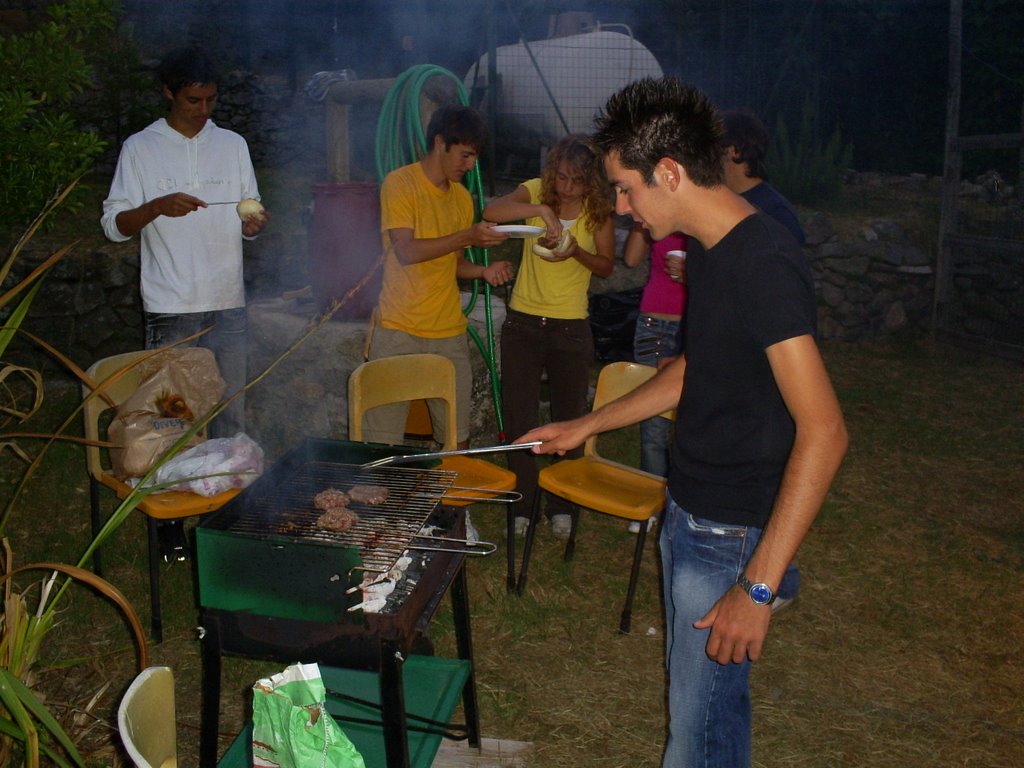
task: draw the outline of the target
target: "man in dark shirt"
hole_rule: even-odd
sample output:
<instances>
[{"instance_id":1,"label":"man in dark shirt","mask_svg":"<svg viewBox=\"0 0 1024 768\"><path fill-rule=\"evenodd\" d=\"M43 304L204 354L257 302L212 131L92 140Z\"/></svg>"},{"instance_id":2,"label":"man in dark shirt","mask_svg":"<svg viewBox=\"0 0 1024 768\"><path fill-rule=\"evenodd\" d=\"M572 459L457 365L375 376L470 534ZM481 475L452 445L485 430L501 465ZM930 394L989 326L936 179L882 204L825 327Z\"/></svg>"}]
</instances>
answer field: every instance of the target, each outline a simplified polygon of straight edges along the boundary
<instances>
[{"instance_id":1,"label":"man in dark shirt","mask_svg":"<svg viewBox=\"0 0 1024 768\"><path fill-rule=\"evenodd\" d=\"M610 99L598 121L594 141L604 155L619 214L629 214L657 239L679 230L690 236L687 263L689 299L685 352L639 389L582 418L536 428L516 441L542 440L535 453L564 453L593 434L622 427L676 407L677 415L665 518L660 539L666 615L666 656L669 678L669 732L663 762L664 768L750 766L751 712L748 680L750 663L760 658L771 615L771 605L784 573L817 514L844 455L848 440L841 411L814 339L816 311L811 273L801 250L783 226L726 187L720 153L723 131L720 115L701 92L673 78L635 81Z\"/></svg>"},{"instance_id":2,"label":"man in dark shirt","mask_svg":"<svg viewBox=\"0 0 1024 768\"><path fill-rule=\"evenodd\" d=\"M749 110L730 110L722 113L725 128L723 165L725 173L725 182L729 189L740 195L757 208L777 220L787 228L801 246L805 243L805 235L793 207L786 198L767 182L768 176L765 160L769 146L769 134L760 118Z\"/></svg>"}]
</instances>

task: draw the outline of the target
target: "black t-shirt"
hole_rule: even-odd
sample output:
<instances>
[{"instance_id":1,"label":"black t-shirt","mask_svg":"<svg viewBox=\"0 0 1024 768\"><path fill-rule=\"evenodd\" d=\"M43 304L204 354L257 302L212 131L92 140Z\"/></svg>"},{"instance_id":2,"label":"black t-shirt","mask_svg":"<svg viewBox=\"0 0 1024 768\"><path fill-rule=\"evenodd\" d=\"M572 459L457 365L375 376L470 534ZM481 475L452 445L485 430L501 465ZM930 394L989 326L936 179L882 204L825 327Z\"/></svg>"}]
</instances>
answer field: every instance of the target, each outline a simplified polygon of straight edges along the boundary
<instances>
[{"instance_id":1,"label":"black t-shirt","mask_svg":"<svg viewBox=\"0 0 1024 768\"><path fill-rule=\"evenodd\" d=\"M816 332L816 312L813 279L805 256L784 227L765 213L757 213L743 220L708 252L691 238L687 259L688 299L685 354L687 361L683 393L678 407L669 484L673 499L689 513L719 522L764 527L771 510L794 439L795 427L776 384L764 350L781 341Z\"/></svg>"}]
</instances>

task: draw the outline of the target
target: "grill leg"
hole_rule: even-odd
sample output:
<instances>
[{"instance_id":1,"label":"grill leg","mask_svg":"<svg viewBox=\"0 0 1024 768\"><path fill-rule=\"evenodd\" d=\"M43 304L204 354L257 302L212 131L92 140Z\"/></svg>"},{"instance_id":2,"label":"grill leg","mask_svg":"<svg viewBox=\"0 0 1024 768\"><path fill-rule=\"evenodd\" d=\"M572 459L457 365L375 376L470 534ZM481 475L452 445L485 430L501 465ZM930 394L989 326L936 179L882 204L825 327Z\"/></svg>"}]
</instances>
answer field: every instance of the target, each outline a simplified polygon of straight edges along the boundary
<instances>
[{"instance_id":1,"label":"grill leg","mask_svg":"<svg viewBox=\"0 0 1024 768\"><path fill-rule=\"evenodd\" d=\"M221 686L221 669L222 665L221 646L218 621L214 618L204 615L201 619L204 631L201 640L202 688L201 696L199 764L204 767L216 765L218 754L219 713Z\"/></svg>"},{"instance_id":2,"label":"grill leg","mask_svg":"<svg viewBox=\"0 0 1024 768\"><path fill-rule=\"evenodd\" d=\"M471 632L467 581L464 561L459 569L451 587L451 592L456 639L459 658L469 662L469 674L463 689L463 704L466 721L469 745L474 748L480 748L480 728Z\"/></svg>"},{"instance_id":3,"label":"grill leg","mask_svg":"<svg viewBox=\"0 0 1024 768\"><path fill-rule=\"evenodd\" d=\"M404 659L400 646L394 642L386 641L381 643L380 687L382 710L382 720L387 762L388 768L408 768L409 760L402 670Z\"/></svg>"}]
</instances>

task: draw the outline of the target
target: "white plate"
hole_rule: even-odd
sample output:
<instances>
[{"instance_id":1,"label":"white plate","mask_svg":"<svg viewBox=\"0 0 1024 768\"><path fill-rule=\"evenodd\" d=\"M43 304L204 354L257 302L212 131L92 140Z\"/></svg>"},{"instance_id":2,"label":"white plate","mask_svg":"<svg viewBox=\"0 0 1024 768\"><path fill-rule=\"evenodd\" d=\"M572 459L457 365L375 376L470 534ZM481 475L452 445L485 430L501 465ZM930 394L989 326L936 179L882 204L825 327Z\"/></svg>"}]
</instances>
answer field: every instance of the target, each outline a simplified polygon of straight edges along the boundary
<instances>
[{"instance_id":1,"label":"white plate","mask_svg":"<svg viewBox=\"0 0 1024 768\"><path fill-rule=\"evenodd\" d=\"M507 233L514 238L522 238L535 237L540 235L546 231L544 227L528 225L523 225L511 224L509 225L497 225L493 227L494 231Z\"/></svg>"}]
</instances>

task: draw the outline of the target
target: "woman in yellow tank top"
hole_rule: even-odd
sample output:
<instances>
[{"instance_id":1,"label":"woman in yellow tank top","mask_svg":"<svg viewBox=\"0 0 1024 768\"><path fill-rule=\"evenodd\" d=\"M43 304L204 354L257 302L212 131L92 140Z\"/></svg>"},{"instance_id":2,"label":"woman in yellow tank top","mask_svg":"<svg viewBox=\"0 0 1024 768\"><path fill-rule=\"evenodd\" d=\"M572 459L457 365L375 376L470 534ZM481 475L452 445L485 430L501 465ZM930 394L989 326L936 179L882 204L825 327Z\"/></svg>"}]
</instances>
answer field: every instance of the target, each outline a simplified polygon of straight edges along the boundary
<instances>
[{"instance_id":1,"label":"woman in yellow tank top","mask_svg":"<svg viewBox=\"0 0 1024 768\"><path fill-rule=\"evenodd\" d=\"M524 182L512 192L489 203L483 213L485 219L501 222L520 221L546 229L541 237L524 240L522 259L501 335L502 402L507 434L514 438L539 425L542 384L546 375L551 420L575 419L585 413L594 346L587 311L590 276L606 277L612 272L615 249L613 206L609 187L601 161L584 136L570 134L549 151L541 177ZM538 469L535 456L527 452L508 453L510 468L516 473L523 498L516 510L516 531L521 536L525 531L537 492ZM551 522L553 534L563 539L569 535L572 508L565 500L552 498L545 512ZM579 451L564 458L581 455Z\"/></svg>"}]
</instances>

